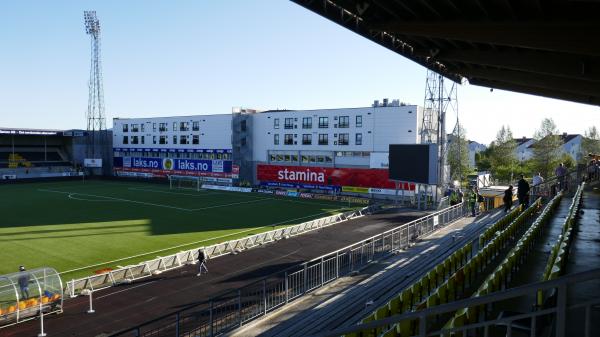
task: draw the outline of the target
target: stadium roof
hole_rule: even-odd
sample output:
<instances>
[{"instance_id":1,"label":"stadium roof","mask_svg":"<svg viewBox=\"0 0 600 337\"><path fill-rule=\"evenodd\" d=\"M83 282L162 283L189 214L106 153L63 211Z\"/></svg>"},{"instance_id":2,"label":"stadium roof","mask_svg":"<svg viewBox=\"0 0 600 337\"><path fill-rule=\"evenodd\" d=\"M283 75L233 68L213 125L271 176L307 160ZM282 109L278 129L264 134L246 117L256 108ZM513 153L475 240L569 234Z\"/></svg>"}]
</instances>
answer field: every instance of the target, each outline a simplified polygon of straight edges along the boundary
<instances>
[{"instance_id":1,"label":"stadium roof","mask_svg":"<svg viewBox=\"0 0 600 337\"><path fill-rule=\"evenodd\" d=\"M22 128L18 128L0 127L0 135L9 135L32 136L75 136L73 135L79 136L84 135L85 131L83 130L70 130L48 129L42 129Z\"/></svg>"},{"instance_id":2,"label":"stadium roof","mask_svg":"<svg viewBox=\"0 0 600 337\"><path fill-rule=\"evenodd\" d=\"M467 79L471 84L589 104L600 105L600 19L600 0L497 0L493 1L469 0L291 0L298 4L457 82Z\"/></svg>"}]
</instances>

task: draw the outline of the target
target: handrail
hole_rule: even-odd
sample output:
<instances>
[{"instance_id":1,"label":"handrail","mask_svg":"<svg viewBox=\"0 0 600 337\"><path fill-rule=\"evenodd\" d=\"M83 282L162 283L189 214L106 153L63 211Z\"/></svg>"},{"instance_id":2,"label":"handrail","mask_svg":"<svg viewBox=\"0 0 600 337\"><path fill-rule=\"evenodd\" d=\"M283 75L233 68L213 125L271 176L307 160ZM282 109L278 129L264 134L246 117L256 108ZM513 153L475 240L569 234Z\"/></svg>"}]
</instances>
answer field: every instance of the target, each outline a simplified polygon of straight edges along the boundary
<instances>
[{"instance_id":1,"label":"handrail","mask_svg":"<svg viewBox=\"0 0 600 337\"><path fill-rule=\"evenodd\" d=\"M537 290L545 290L557 288L574 283L580 283L592 280L600 279L600 267L586 271L567 275L551 280L537 282L497 292L443 304L419 311L400 314L392 316L379 320L347 327L337 329L313 336L316 337L337 337L357 331L373 329L383 326L391 325L403 321L407 320L421 319L427 316L432 316L459 310L466 307L473 307L502 301L520 296L527 295L537 292Z\"/></svg>"}]
</instances>

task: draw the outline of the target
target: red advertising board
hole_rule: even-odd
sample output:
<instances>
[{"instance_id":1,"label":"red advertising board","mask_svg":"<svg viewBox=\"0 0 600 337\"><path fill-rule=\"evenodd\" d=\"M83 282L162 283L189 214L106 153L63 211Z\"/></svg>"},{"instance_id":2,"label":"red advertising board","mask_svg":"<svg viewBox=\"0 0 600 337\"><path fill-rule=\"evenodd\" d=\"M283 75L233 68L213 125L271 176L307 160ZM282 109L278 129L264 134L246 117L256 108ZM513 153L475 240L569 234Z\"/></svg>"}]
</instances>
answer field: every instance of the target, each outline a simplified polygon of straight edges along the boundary
<instances>
[{"instance_id":1,"label":"red advertising board","mask_svg":"<svg viewBox=\"0 0 600 337\"><path fill-rule=\"evenodd\" d=\"M322 185L365 187L391 189L395 189L395 183L389 180L387 169L374 169L340 168L309 167L301 166L286 166L257 164L257 179L263 182L294 183L297 184ZM409 187L407 183L403 188L413 190L414 186Z\"/></svg>"}]
</instances>

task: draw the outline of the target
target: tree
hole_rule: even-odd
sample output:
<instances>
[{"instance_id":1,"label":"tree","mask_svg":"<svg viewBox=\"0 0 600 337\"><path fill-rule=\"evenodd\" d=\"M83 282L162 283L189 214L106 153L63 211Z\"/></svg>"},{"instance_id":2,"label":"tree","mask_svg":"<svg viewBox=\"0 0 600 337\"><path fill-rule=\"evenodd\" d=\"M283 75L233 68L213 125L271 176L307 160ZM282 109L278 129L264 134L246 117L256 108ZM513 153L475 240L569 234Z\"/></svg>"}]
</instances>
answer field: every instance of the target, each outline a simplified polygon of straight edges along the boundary
<instances>
[{"instance_id":1,"label":"tree","mask_svg":"<svg viewBox=\"0 0 600 337\"><path fill-rule=\"evenodd\" d=\"M488 154L491 167L492 175L496 178L503 181L510 181L518 169L518 163L515 151L517 145L513 137L512 131L508 125L506 126L503 125L497 133L496 138L490 146Z\"/></svg>"},{"instance_id":2,"label":"tree","mask_svg":"<svg viewBox=\"0 0 600 337\"><path fill-rule=\"evenodd\" d=\"M561 158L561 149L563 142L559 134L559 130L554 122L551 118L545 118L541 123L540 129L536 130L534 137L537 141L533 146L533 159L535 170L541 173L543 177L550 177L554 175L554 170L560 162Z\"/></svg>"},{"instance_id":3,"label":"tree","mask_svg":"<svg viewBox=\"0 0 600 337\"><path fill-rule=\"evenodd\" d=\"M447 161L450 168L450 176L451 180L457 180L461 181L470 171L468 141L466 137L466 130L458 124L451 135L450 134L447 155Z\"/></svg>"},{"instance_id":4,"label":"tree","mask_svg":"<svg viewBox=\"0 0 600 337\"><path fill-rule=\"evenodd\" d=\"M588 161L588 153L596 154L600 154L600 134L595 126L591 126L588 130L585 131L584 136L582 140L581 147L581 155L580 157L582 162L585 163Z\"/></svg>"}]
</instances>

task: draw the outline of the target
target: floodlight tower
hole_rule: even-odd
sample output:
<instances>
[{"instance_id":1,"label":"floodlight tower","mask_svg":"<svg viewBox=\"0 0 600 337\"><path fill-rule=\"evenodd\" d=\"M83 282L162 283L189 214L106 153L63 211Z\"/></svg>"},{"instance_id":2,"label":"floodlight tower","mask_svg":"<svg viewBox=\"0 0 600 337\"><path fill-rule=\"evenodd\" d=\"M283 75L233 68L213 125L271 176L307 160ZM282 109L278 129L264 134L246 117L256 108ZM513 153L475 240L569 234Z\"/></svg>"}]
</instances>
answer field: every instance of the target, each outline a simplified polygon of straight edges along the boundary
<instances>
[{"instance_id":1,"label":"floodlight tower","mask_svg":"<svg viewBox=\"0 0 600 337\"><path fill-rule=\"evenodd\" d=\"M420 136L422 143L438 144L438 192L441 192L441 188L447 183L446 159L447 155L446 125L446 114L449 109L458 114L457 87L456 83L452 82L449 89L445 86L443 76L431 70L427 70L426 86L425 90L424 109Z\"/></svg>"},{"instance_id":2,"label":"floodlight tower","mask_svg":"<svg viewBox=\"0 0 600 337\"><path fill-rule=\"evenodd\" d=\"M101 49L100 24L95 11L84 11L84 19L86 32L90 37L91 58L90 59L90 76L88 85L89 91L87 113L87 122L88 140L86 153L89 158L97 158L97 145L103 144L106 139L106 126L104 110L103 84L102 77L101 57L100 53Z\"/></svg>"}]
</instances>

